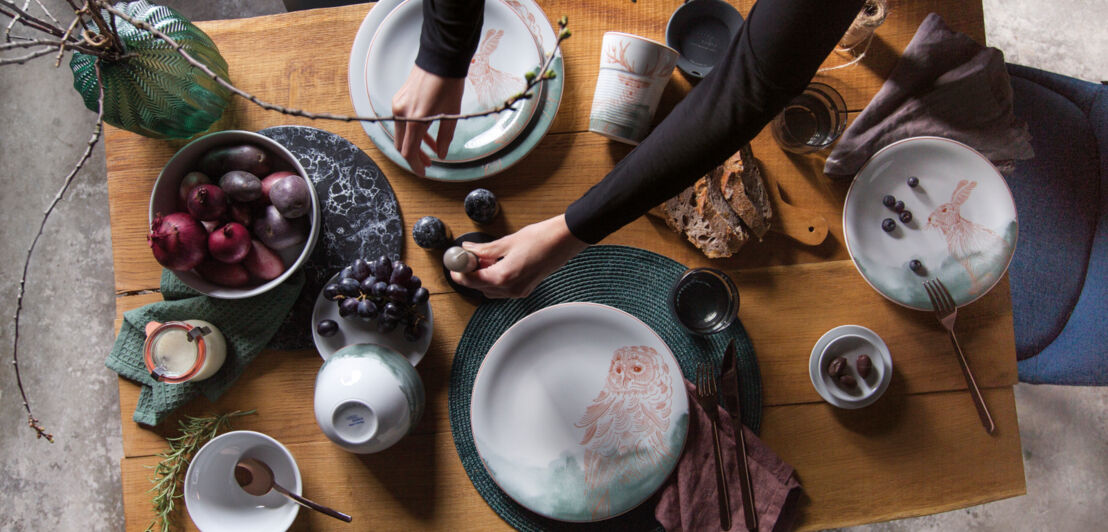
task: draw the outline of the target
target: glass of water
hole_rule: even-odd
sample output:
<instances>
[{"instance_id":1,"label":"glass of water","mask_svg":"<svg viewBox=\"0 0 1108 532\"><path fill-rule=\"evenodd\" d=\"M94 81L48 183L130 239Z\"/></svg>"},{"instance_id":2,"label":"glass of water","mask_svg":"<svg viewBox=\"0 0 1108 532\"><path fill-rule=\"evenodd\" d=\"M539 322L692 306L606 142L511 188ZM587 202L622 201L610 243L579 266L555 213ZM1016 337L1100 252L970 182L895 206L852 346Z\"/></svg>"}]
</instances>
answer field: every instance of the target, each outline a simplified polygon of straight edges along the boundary
<instances>
[{"instance_id":1,"label":"glass of water","mask_svg":"<svg viewBox=\"0 0 1108 532\"><path fill-rule=\"evenodd\" d=\"M799 95L788 103L782 112L773 120L771 128L774 138L784 150L800 154L810 153L830 146L844 131L847 119L846 105L842 97L835 89L823 83L813 82Z\"/></svg>"},{"instance_id":2,"label":"glass of water","mask_svg":"<svg viewBox=\"0 0 1108 532\"><path fill-rule=\"evenodd\" d=\"M692 334L707 335L723 331L736 319L739 306L739 293L733 282L724 272L710 268L697 268L685 271L671 289L669 300L670 309L681 325Z\"/></svg>"}]
</instances>

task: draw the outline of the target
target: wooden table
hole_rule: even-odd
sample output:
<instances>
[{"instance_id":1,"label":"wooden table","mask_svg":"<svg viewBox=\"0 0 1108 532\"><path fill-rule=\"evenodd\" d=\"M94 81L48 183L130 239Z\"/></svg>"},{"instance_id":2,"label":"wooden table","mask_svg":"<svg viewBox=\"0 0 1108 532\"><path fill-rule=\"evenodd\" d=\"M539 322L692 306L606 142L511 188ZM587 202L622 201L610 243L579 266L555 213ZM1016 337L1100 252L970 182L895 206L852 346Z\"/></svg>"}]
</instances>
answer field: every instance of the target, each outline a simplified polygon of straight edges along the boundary
<instances>
[{"instance_id":1,"label":"wooden table","mask_svg":"<svg viewBox=\"0 0 1108 532\"><path fill-rule=\"evenodd\" d=\"M711 265L729 270L743 295L740 317L754 341L764 384L763 439L796 469L805 490L800 526L805 529L833 527L933 513L1023 494L1025 486L1013 391L1017 379L1009 287L1006 279L986 297L959 313L958 332L999 429L992 437L982 430L947 337L932 316L890 304L865 284L846 255L840 222L846 186L822 176L823 156L786 156L765 131L752 144L766 175L784 186L786 202L826 216L832 231L821 245L808 248L774 232L733 260L709 261L659 221L644 216L604 241L650 249L692 266ZM312 410L313 381L322 359L313 351L264 353L224 398L213 404L198 398L181 413L196 414L255 408L259 413L236 421L234 427L269 433L289 447L303 471L304 491L355 516L354 529L313 512L301 511L294 529L324 530L501 529L507 527L473 489L460 464L449 429L447 389L453 351L474 308L448 289L435 264L436 256L415 246L408 236L404 256L431 291L436 319L433 344L418 369L427 386L428 408L416 431L392 449L370 456L350 455L329 442L316 427ZM566 92L554 126L535 152L511 170L480 183L502 199L503 213L492 230L503 234L559 213L630 150L586 131L603 32L614 29L663 40L665 21L681 1L556 0L542 3L551 19L567 13L574 36L564 45ZM370 4L257 18L199 23L220 47L236 84L266 100L306 109L353 113L347 90L347 59L356 31ZM157 300L160 268L145 245L147 203L155 176L182 142L154 141L109 127L106 143L118 314ZM811 386L807 372L810 348L825 331L845 323L865 325L884 337L896 361L892 384L880 402L859 411L838 410L823 402ZM256 129L283 124L308 124L331 130L355 142L380 165L397 193L407 227L421 215L436 214L459 234L474 227L461 208L462 198L474 185L431 182L406 174L376 150L358 124L294 119L236 100L216 128ZM981 4L951 0L892 2L890 15L862 64L821 76L842 92L854 117L876 92L926 14L938 11L953 27L984 42ZM124 458L121 464L127 529L141 529L151 520L149 469L177 422L173 416L157 430L144 429L130 420L140 391L134 383L119 379ZM675 73L659 112L664 115L690 86ZM735 2L745 14L753 2ZM833 53L827 65L845 61Z\"/></svg>"}]
</instances>

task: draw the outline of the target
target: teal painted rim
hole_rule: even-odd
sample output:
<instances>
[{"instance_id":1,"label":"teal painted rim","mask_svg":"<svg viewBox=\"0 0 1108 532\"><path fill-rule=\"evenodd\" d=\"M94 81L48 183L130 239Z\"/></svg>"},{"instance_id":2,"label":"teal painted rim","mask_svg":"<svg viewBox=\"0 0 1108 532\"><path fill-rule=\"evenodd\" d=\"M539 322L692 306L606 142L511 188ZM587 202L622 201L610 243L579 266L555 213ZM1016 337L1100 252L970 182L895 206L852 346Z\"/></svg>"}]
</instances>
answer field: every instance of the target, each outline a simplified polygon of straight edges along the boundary
<instances>
[{"instance_id":1,"label":"teal painted rim","mask_svg":"<svg viewBox=\"0 0 1108 532\"><path fill-rule=\"evenodd\" d=\"M615 529L660 530L649 501L622 515L593 523L569 523L544 517L530 511L507 496L493 481L476 450L470 422L470 409L473 387L480 365L491 347L507 329L526 316L540 309L566 302L591 302L611 306L629 313L645 323L658 334L674 354L686 378L694 375L698 362L709 360L718 369L727 343L734 338L742 379L743 422L755 432L759 431L762 412L762 393L759 369L749 337L738 319L722 333L707 337L698 337L687 333L670 313L667 302L670 287L687 269L684 265L653 252L622 246L592 246L549 277L528 298L490 301L482 304L473 315L456 349L451 373L448 403L452 432L459 457L474 487L506 523L520 530L610 530Z\"/></svg>"}]
</instances>

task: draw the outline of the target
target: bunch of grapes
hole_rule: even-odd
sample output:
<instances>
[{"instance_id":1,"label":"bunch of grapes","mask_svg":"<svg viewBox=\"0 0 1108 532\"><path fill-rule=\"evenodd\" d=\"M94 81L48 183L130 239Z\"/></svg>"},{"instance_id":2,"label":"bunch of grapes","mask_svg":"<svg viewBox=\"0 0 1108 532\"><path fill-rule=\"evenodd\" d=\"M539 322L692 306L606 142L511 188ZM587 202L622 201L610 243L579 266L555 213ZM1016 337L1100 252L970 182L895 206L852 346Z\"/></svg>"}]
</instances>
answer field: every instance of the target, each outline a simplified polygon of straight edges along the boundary
<instances>
[{"instance_id":1,"label":"bunch of grapes","mask_svg":"<svg viewBox=\"0 0 1108 532\"><path fill-rule=\"evenodd\" d=\"M360 259L343 269L336 282L326 285L323 290L324 297L338 304L339 314L346 319L359 318L367 321L376 319L376 327L379 332L390 333L403 323L405 339L413 342L422 337L425 331L425 317L418 311L418 307L429 300L429 293L418 277L413 275L411 267L400 261L392 261L386 256L382 256L373 262Z\"/></svg>"}]
</instances>

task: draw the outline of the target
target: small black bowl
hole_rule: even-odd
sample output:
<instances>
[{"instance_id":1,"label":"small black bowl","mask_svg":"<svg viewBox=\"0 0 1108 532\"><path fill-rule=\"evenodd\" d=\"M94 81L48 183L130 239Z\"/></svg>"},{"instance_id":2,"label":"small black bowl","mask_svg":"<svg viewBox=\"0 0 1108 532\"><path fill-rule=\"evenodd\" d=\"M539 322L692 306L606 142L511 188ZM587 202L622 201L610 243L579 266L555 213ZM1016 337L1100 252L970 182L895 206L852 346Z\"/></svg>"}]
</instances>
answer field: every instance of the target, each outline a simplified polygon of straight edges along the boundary
<instances>
[{"instance_id":1,"label":"small black bowl","mask_svg":"<svg viewBox=\"0 0 1108 532\"><path fill-rule=\"evenodd\" d=\"M732 39L738 32L744 21L743 17L733 6L722 0L690 0L683 4L671 15L666 28L666 44L680 53L676 66L687 76L698 79L707 75L724 55Z\"/></svg>"}]
</instances>

